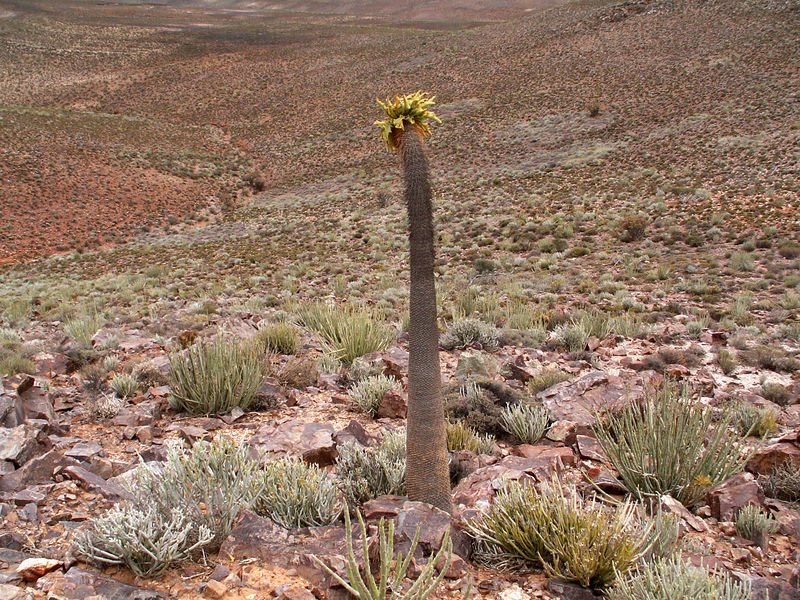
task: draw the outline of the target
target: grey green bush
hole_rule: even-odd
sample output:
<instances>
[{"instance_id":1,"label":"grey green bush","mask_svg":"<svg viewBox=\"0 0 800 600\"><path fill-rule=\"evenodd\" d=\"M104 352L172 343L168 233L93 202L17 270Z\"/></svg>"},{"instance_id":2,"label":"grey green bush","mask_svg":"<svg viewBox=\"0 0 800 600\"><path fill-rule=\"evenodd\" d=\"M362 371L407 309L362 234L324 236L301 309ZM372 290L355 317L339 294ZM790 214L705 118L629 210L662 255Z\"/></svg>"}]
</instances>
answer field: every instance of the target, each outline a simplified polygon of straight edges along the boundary
<instances>
[{"instance_id":1,"label":"grey green bush","mask_svg":"<svg viewBox=\"0 0 800 600\"><path fill-rule=\"evenodd\" d=\"M756 540L765 535L775 533L778 529L779 525L777 521L770 513L755 505L746 505L738 511L735 522L736 530L741 537L752 540Z\"/></svg>"},{"instance_id":2,"label":"grey green bush","mask_svg":"<svg viewBox=\"0 0 800 600\"><path fill-rule=\"evenodd\" d=\"M489 434L480 434L467 425L459 421L453 422L448 421L446 425L447 445L449 452L464 450L468 450L477 454L494 454L495 440L493 436Z\"/></svg>"},{"instance_id":3,"label":"grey green bush","mask_svg":"<svg viewBox=\"0 0 800 600\"><path fill-rule=\"evenodd\" d=\"M113 376L109 384L109 386L116 395L121 398L127 398L135 395L138 387L138 382L131 375L124 373L119 373Z\"/></svg>"},{"instance_id":4,"label":"grey green bush","mask_svg":"<svg viewBox=\"0 0 800 600\"><path fill-rule=\"evenodd\" d=\"M800 463L794 465L791 461L787 460L776 466L770 474L759 476L759 480L767 496L790 502L796 502L800 501Z\"/></svg>"},{"instance_id":5,"label":"grey green bush","mask_svg":"<svg viewBox=\"0 0 800 600\"><path fill-rule=\"evenodd\" d=\"M337 520L341 512L341 496L335 480L317 465L310 465L296 458L286 457L268 463L265 468L263 490L259 495L254 509L286 529L308 526L319 526L328 525Z\"/></svg>"},{"instance_id":6,"label":"grey green bush","mask_svg":"<svg viewBox=\"0 0 800 600\"><path fill-rule=\"evenodd\" d=\"M343 364L348 365L356 358L372 352L383 350L395 339L396 335L394 328L377 319L373 313L353 306L329 306L322 303L312 303L301 308L298 312L297 317L300 324L319 335L326 351L340 360Z\"/></svg>"},{"instance_id":7,"label":"grey green bush","mask_svg":"<svg viewBox=\"0 0 800 600\"><path fill-rule=\"evenodd\" d=\"M260 326L256 335L257 339L264 344L268 351L284 355L291 355L296 354L299 346L299 334L296 327L293 324L285 322L278 322L276 323L270 323Z\"/></svg>"},{"instance_id":8,"label":"grey green bush","mask_svg":"<svg viewBox=\"0 0 800 600\"><path fill-rule=\"evenodd\" d=\"M685 388L679 391L674 385L667 384L656 390L651 390L642 402L629 405L616 414L600 418L595 428L596 436L604 452L630 491L639 496L648 496L669 494L691 507L703 496L707 487L721 482L742 468L748 456L744 449L742 436L728 432L734 415L729 410L724 412L718 421L712 425L712 410L692 401Z\"/></svg>"},{"instance_id":9,"label":"grey green bush","mask_svg":"<svg viewBox=\"0 0 800 600\"><path fill-rule=\"evenodd\" d=\"M509 405L504 408L500 415L500 421L504 429L518 441L525 444L534 444L542 438L547 427L549 418L549 410L542 404L534 402L525 404Z\"/></svg>"},{"instance_id":10,"label":"grey green bush","mask_svg":"<svg viewBox=\"0 0 800 600\"><path fill-rule=\"evenodd\" d=\"M749 586L735 581L728 576L710 572L686 563L679 554L668 558L663 558L642 566L631 572L629 576L619 581L608 593L608 600L674 600L678 599L705 600L748 600L750 596Z\"/></svg>"},{"instance_id":11,"label":"grey green bush","mask_svg":"<svg viewBox=\"0 0 800 600\"><path fill-rule=\"evenodd\" d=\"M352 402L363 411L372 416L376 416L383 398L387 393L398 387L397 379L381 374L366 377L361 380L348 391L348 395Z\"/></svg>"},{"instance_id":12,"label":"grey green bush","mask_svg":"<svg viewBox=\"0 0 800 600\"><path fill-rule=\"evenodd\" d=\"M223 339L210 343L197 343L180 352L173 353L171 357L171 381L169 401L172 408L192 414L224 414L237 406L246 409L252 402L267 372L264 355L256 343L239 343Z\"/></svg>"},{"instance_id":13,"label":"grey green bush","mask_svg":"<svg viewBox=\"0 0 800 600\"><path fill-rule=\"evenodd\" d=\"M483 349L490 350L498 347L498 331L496 327L492 325L476 319L469 319L469 318L452 322L440 339L440 345L444 350L463 349L473 345L479 344Z\"/></svg>"},{"instance_id":14,"label":"grey green bush","mask_svg":"<svg viewBox=\"0 0 800 600\"><path fill-rule=\"evenodd\" d=\"M406 446L404 434L387 433L378 447L368 448L349 442L340 445L335 470L347 503L354 507L381 495L405 495L405 485Z\"/></svg>"}]
</instances>

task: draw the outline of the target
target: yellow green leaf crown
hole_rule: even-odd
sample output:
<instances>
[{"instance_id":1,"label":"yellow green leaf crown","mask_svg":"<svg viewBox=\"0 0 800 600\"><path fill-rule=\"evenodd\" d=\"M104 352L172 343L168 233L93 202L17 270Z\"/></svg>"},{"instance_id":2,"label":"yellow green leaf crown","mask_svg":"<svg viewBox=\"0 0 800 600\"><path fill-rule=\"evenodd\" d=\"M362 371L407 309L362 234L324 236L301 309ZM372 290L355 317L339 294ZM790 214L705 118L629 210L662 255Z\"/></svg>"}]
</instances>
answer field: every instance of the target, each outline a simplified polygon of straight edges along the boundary
<instances>
[{"instance_id":1,"label":"yellow green leaf crown","mask_svg":"<svg viewBox=\"0 0 800 600\"><path fill-rule=\"evenodd\" d=\"M417 92L401 96L395 95L394 99L387 98L385 103L378 99L377 103L385 112L388 119L375 121L374 125L381 127L380 136L386 143L389 150L396 149L395 132L399 130L404 130L406 125L416 126L425 135L431 135L430 120L442 123L438 116L428 108L435 103L435 96L429 96L421 91Z\"/></svg>"}]
</instances>

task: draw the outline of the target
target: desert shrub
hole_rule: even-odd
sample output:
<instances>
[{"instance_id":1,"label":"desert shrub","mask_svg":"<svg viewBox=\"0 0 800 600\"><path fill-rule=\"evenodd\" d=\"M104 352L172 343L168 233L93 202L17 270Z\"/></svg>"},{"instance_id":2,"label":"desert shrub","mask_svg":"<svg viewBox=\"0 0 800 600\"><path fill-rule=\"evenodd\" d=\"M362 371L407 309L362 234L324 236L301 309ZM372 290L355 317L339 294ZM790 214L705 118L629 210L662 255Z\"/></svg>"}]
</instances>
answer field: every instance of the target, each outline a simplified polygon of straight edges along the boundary
<instances>
[{"instance_id":1,"label":"desert shrub","mask_svg":"<svg viewBox=\"0 0 800 600\"><path fill-rule=\"evenodd\" d=\"M214 547L221 543L228 534L240 510L252 507L264 488L264 474L257 462L250 458L247 446L238 444L228 440L217 440L213 442L198 441L188 452L176 445L169 446L165 462L156 465L140 464L129 490L134 498L134 505L143 510L147 507L154 507L166 518L175 510L189 518L190 528L194 533L188 538L193 545L198 538L201 526L207 528L213 536L208 545Z\"/></svg>"},{"instance_id":2,"label":"desert shrub","mask_svg":"<svg viewBox=\"0 0 800 600\"><path fill-rule=\"evenodd\" d=\"M752 255L746 252L733 252L730 257L730 265L733 270L738 271L750 271L754 270L754 263Z\"/></svg>"},{"instance_id":3,"label":"desert shrub","mask_svg":"<svg viewBox=\"0 0 800 600\"><path fill-rule=\"evenodd\" d=\"M63 327L65 333L79 344L81 347L88 348L92 346L92 338L102 324L102 319L97 315L89 316L65 319Z\"/></svg>"},{"instance_id":4,"label":"desert shrub","mask_svg":"<svg viewBox=\"0 0 800 600\"><path fill-rule=\"evenodd\" d=\"M712 410L690 400L686 388L680 391L674 385L665 385L655 391L650 391L641 404L630 404L617 414L598 420L595 430L597 438L610 462L616 469L631 492L639 496L670 494L690 507L705 494L705 486L718 484L741 469L747 457L743 450L742 437L728 432L733 415L727 410L712 427Z\"/></svg>"},{"instance_id":5,"label":"desert shrub","mask_svg":"<svg viewBox=\"0 0 800 600\"><path fill-rule=\"evenodd\" d=\"M547 337L547 332L545 328L524 329L502 328L498 330L498 346L511 346L531 348L536 348L542 345L545 341Z\"/></svg>"},{"instance_id":6,"label":"desert shrub","mask_svg":"<svg viewBox=\"0 0 800 600\"><path fill-rule=\"evenodd\" d=\"M502 409L509 404L517 404L525 400L525 396L521 393L500 382L487 380L481 380L477 382L469 382L461 385L452 384L444 389L445 412L449 420L460 422L479 433L495 436L503 435L505 431L500 420Z\"/></svg>"},{"instance_id":7,"label":"desert shrub","mask_svg":"<svg viewBox=\"0 0 800 600\"><path fill-rule=\"evenodd\" d=\"M642 566L631 572L630 576L620 580L608 593L608 600L671 600L680 599L705 600L749 600L750 590L748 585L737 582L728 576L709 572L703 568L695 567L684 561L679 554L668 558L664 558Z\"/></svg>"},{"instance_id":8,"label":"desert shrub","mask_svg":"<svg viewBox=\"0 0 800 600\"><path fill-rule=\"evenodd\" d=\"M729 375L735 371L738 366L735 351L721 347L717 354L717 361L724 374Z\"/></svg>"},{"instance_id":9,"label":"desert shrub","mask_svg":"<svg viewBox=\"0 0 800 600\"><path fill-rule=\"evenodd\" d=\"M800 308L800 295L791 291L787 291L781 299L781 306L788 311L794 311ZM785 318L781 320L786 320Z\"/></svg>"},{"instance_id":10,"label":"desert shrub","mask_svg":"<svg viewBox=\"0 0 800 600\"><path fill-rule=\"evenodd\" d=\"M800 370L800 360L792 356L788 356L786 352L777 346L758 345L751 350L746 351L742 353L743 358L750 364L775 371L794 372Z\"/></svg>"},{"instance_id":11,"label":"desert shrub","mask_svg":"<svg viewBox=\"0 0 800 600\"><path fill-rule=\"evenodd\" d=\"M566 348L571 353L579 353L585 351L589 335L578 323L560 325L555 328L552 333L553 340L557 346Z\"/></svg>"},{"instance_id":12,"label":"desert shrub","mask_svg":"<svg viewBox=\"0 0 800 600\"><path fill-rule=\"evenodd\" d=\"M321 303L314 303L303 307L298 314L298 320L305 327L318 334L325 349L347 365L351 364L354 359L360 356L385 349L397 336L392 327L375 319L373 314L354 307L331 307Z\"/></svg>"},{"instance_id":13,"label":"desert shrub","mask_svg":"<svg viewBox=\"0 0 800 600\"><path fill-rule=\"evenodd\" d=\"M116 370L119 366L120 362L119 358L113 355L109 355L103 358L101 365L103 369L107 372L111 372Z\"/></svg>"},{"instance_id":14,"label":"desert shrub","mask_svg":"<svg viewBox=\"0 0 800 600\"><path fill-rule=\"evenodd\" d=\"M475 345L480 345L483 349L490 350L496 348L498 344L498 329L492 325L476 319L462 319L464 320L455 321L448 326L447 330L441 337L440 344L443 349L450 350L458 348L463 349Z\"/></svg>"},{"instance_id":15,"label":"desert shrub","mask_svg":"<svg viewBox=\"0 0 800 600\"><path fill-rule=\"evenodd\" d=\"M345 511L345 537L347 545L347 578L346 580L315 556L313 558L326 572L340 583L351 595L359 600L384 600L388 597L398 600L426 600L438 587L448 570L452 559L452 545L448 530L443 537L439 551L431 554L410 587L405 592L401 591L418 544L420 528L418 527L409 549L405 556L400 552L394 555L394 523L390 520L387 531L384 519L380 520L377 527L378 540L377 551L378 565L372 565L369 551L368 530L361 513L357 512L361 535L362 561L356 557L354 549L352 525L348 511ZM377 581L373 573L379 573Z\"/></svg>"},{"instance_id":16,"label":"desert shrub","mask_svg":"<svg viewBox=\"0 0 800 600\"><path fill-rule=\"evenodd\" d=\"M529 392L535 395L555 385L569 380L574 377L570 374L558 369L548 369L541 372L529 380L527 385Z\"/></svg>"},{"instance_id":17,"label":"desert shrub","mask_svg":"<svg viewBox=\"0 0 800 600\"><path fill-rule=\"evenodd\" d=\"M778 529L779 525L777 521L770 513L755 505L746 505L739 510L736 516L735 525L737 533L745 539L756 540L763 536L775 533Z\"/></svg>"},{"instance_id":18,"label":"desert shrub","mask_svg":"<svg viewBox=\"0 0 800 600\"><path fill-rule=\"evenodd\" d=\"M777 426L778 416L778 412L773 408L768 406L762 407L758 407L746 402L734 402L730 407L732 423L741 436L752 435L760 437L765 437L775 430Z\"/></svg>"},{"instance_id":19,"label":"desert shrub","mask_svg":"<svg viewBox=\"0 0 800 600\"><path fill-rule=\"evenodd\" d=\"M491 379L500 372L501 366L499 362L492 354L476 350L466 350L459 356L456 368L456 377L475 377Z\"/></svg>"},{"instance_id":20,"label":"desert shrub","mask_svg":"<svg viewBox=\"0 0 800 600\"><path fill-rule=\"evenodd\" d=\"M760 394L764 398L781 406L787 406L792 401L793 397L792 393L787 388L780 384L773 382L763 381L761 385Z\"/></svg>"},{"instance_id":21,"label":"desert shrub","mask_svg":"<svg viewBox=\"0 0 800 600\"><path fill-rule=\"evenodd\" d=\"M759 476L759 480L767 496L790 502L796 502L800 501L800 463L795 464L787 460L776 466L770 474Z\"/></svg>"},{"instance_id":22,"label":"desert shrub","mask_svg":"<svg viewBox=\"0 0 800 600\"><path fill-rule=\"evenodd\" d=\"M381 495L405 495L405 479L406 451L405 438L402 434L387 433L378 447L370 449L348 442L338 447L338 455L335 470L347 503L351 506L356 506Z\"/></svg>"},{"instance_id":23,"label":"desert shrub","mask_svg":"<svg viewBox=\"0 0 800 600\"><path fill-rule=\"evenodd\" d=\"M169 377L159 369L153 361L144 361L135 365L130 373L144 388L163 386L169 384Z\"/></svg>"},{"instance_id":24,"label":"desert shrub","mask_svg":"<svg viewBox=\"0 0 800 600\"><path fill-rule=\"evenodd\" d=\"M494 439L491 435L487 434L480 435L467 425L459 422L452 422L448 421L446 430L448 451L468 450L477 454L492 454L494 451Z\"/></svg>"},{"instance_id":25,"label":"desert shrub","mask_svg":"<svg viewBox=\"0 0 800 600\"><path fill-rule=\"evenodd\" d=\"M792 259L796 258L800 256L800 243L790 241L782 244L779 248L779 254L783 257L788 259Z\"/></svg>"},{"instance_id":26,"label":"desert shrub","mask_svg":"<svg viewBox=\"0 0 800 600\"><path fill-rule=\"evenodd\" d=\"M362 357L360 357L353 360L347 371L347 375L349 382L356 384L366 378L379 375L383 373L383 365L381 361L369 361Z\"/></svg>"},{"instance_id":27,"label":"desert shrub","mask_svg":"<svg viewBox=\"0 0 800 600\"><path fill-rule=\"evenodd\" d=\"M33 361L16 353L11 353L0 359L0 375L11 376L21 373L33 373L35 370L35 365Z\"/></svg>"},{"instance_id":28,"label":"desert shrub","mask_svg":"<svg viewBox=\"0 0 800 600\"><path fill-rule=\"evenodd\" d=\"M135 395L138 387L138 383L135 378L125 373L118 373L113 377L109 383L109 386L116 395L122 398L127 398Z\"/></svg>"},{"instance_id":29,"label":"desert shrub","mask_svg":"<svg viewBox=\"0 0 800 600\"><path fill-rule=\"evenodd\" d=\"M13 349L18 347L22 343L22 339L19 333L15 329L8 327L0 327L0 345Z\"/></svg>"},{"instance_id":30,"label":"desert shrub","mask_svg":"<svg viewBox=\"0 0 800 600\"><path fill-rule=\"evenodd\" d=\"M526 403L508 406L501 411L500 419L504 429L518 441L525 444L534 444L540 440L547 428L549 417L549 411L545 406L539 403Z\"/></svg>"},{"instance_id":31,"label":"desert shrub","mask_svg":"<svg viewBox=\"0 0 800 600\"><path fill-rule=\"evenodd\" d=\"M277 376L281 383L294 388L303 389L315 384L319 378L320 367L318 359L311 355L301 355L297 356L292 356L280 370Z\"/></svg>"},{"instance_id":32,"label":"desert shrub","mask_svg":"<svg viewBox=\"0 0 800 600\"><path fill-rule=\"evenodd\" d=\"M476 539L495 546L503 552L520 557L534 564L541 563L549 575L576 582L585 587L605 587L613 583L618 574L623 574L641 558L646 548L642 545L645 540L632 503L624 502L611 509L595 502L583 500L573 487L564 488L560 483L545 485L539 491L534 486L520 482L511 482L496 497L491 507L475 521L469 524L469 530Z\"/></svg>"},{"instance_id":33,"label":"desert shrub","mask_svg":"<svg viewBox=\"0 0 800 600\"><path fill-rule=\"evenodd\" d=\"M254 398L266 374L266 365L261 352L255 344L219 340L212 343L199 343L171 356L172 373L169 402L172 408L194 414L224 414L236 406L246 409Z\"/></svg>"},{"instance_id":34,"label":"desert shrub","mask_svg":"<svg viewBox=\"0 0 800 600\"><path fill-rule=\"evenodd\" d=\"M109 396L101 394L97 397L92 399L87 402L87 412L90 419L105 419L115 417L125 407L126 403L125 399L114 395Z\"/></svg>"},{"instance_id":35,"label":"desert shrub","mask_svg":"<svg viewBox=\"0 0 800 600\"><path fill-rule=\"evenodd\" d=\"M136 575L146 577L158 575L175 562L189 557L191 553L210 542L213 536L206 526L200 526L194 533L189 517L176 508L168 515L164 515L156 507L138 508L126 505L113 508L95 521L87 531L78 534L74 543L77 552L89 562L102 566L109 565L125 565Z\"/></svg>"},{"instance_id":36,"label":"desert shrub","mask_svg":"<svg viewBox=\"0 0 800 600\"><path fill-rule=\"evenodd\" d=\"M255 504L255 509L258 513L263 514L282 527L289 529L307 526L320 526L329 525L338 519L341 512L340 493L335 481L326 472L316 465L310 465L296 458L287 457L270 462L265 468L264 487Z\"/></svg>"},{"instance_id":37,"label":"desert shrub","mask_svg":"<svg viewBox=\"0 0 800 600\"><path fill-rule=\"evenodd\" d=\"M382 400L385 395L392 390L397 388L398 384L397 379L382 374L370 376L360 381L348 391L348 395L353 403L363 411L373 416L377 415Z\"/></svg>"},{"instance_id":38,"label":"desert shrub","mask_svg":"<svg viewBox=\"0 0 800 600\"><path fill-rule=\"evenodd\" d=\"M647 218L636 215L627 215L620 220L618 227L618 236L621 241L628 242L638 241L644 238L648 224Z\"/></svg>"},{"instance_id":39,"label":"desert shrub","mask_svg":"<svg viewBox=\"0 0 800 600\"><path fill-rule=\"evenodd\" d=\"M295 326L290 323L284 322L278 322L276 323L270 323L260 326L256 335L257 339L266 346L268 351L283 355L291 355L296 354L299 346L299 334Z\"/></svg>"},{"instance_id":40,"label":"desert shrub","mask_svg":"<svg viewBox=\"0 0 800 600\"><path fill-rule=\"evenodd\" d=\"M645 522L642 527L642 531L646 531L643 546L646 550L643 558L648 562L663 557L671 556L677 544L679 536L681 521L677 516L671 513L667 513L659 509L649 520L649 523Z\"/></svg>"}]
</instances>

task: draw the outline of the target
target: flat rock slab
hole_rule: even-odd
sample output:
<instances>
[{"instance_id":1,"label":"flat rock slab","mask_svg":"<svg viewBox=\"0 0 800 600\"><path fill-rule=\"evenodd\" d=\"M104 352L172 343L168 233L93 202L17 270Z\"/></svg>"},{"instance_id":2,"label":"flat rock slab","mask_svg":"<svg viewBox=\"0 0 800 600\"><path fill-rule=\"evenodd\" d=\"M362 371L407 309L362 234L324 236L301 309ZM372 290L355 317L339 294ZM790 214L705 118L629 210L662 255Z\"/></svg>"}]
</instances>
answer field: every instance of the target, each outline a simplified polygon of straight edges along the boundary
<instances>
[{"instance_id":1,"label":"flat rock slab","mask_svg":"<svg viewBox=\"0 0 800 600\"><path fill-rule=\"evenodd\" d=\"M59 597L68 600L82 600L88 597L100 597L106 600L166 600L167 596L155 591L126 584L115 579L76 567L71 567L63 577L55 580L50 590L50 597Z\"/></svg>"},{"instance_id":2,"label":"flat rock slab","mask_svg":"<svg viewBox=\"0 0 800 600\"><path fill-rule=\"evenodd\" d=\"M595 415L601 411L617 411L632 401L640 399L643 395L646 382L641 375L628 381L600 371L593 371L577 378L557 384L537 394L537 398L549 409L551 421L572 421L579 427L592 427L596 421Z\"/></svg>"},{"instance_id":3,"label":"flat rock slab","mask_svg":"<svg viewBox=\"0 0 800 600\"><path fill-rule=\"evenodd\" d=\"M250 439L247 443L255 448L270 453L280 453L299 456L309 463L313 463L322 466L328 466L333 464L337 456L336 443L334 439L334 429L331 425L308 422L293 419L279 425L269 424L262 425L259 429Z\"/></svg>"},{"instance_id":4,"label":"flat rock slab","mask_svg":"<svg viewBox=\"0 0 800 600\"><path fill-rule=\"evenodd\" d=\"M64 469L64 475L68 478L76 481L85 489L90 492L99 494L110 500L116 501L123 499L130 499L131 495L118 484L113 481L108 481L80 466L71 466Z\"/></svg>"},{"instance_id":5,"label":"flat rock slab","mask_svg":"<svg viewBox=\"0 0 800 600\"><path fill-rule=\"evenodd\" d=\"M102 446L98 442L91 440L87 441L80 441L64 453L65 456L76 460L89 462L91 458L102 454L103 450Z\"/></svg>"}]
</instances>

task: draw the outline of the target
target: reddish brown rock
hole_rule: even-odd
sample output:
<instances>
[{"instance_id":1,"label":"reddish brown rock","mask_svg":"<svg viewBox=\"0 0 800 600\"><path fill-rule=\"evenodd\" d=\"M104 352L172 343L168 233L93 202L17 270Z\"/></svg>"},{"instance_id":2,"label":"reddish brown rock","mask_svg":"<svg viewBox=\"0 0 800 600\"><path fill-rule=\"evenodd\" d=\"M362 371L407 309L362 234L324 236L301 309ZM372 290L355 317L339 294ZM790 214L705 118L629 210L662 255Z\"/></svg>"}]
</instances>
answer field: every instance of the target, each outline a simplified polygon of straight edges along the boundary
<instances>
[{"instance_id":1,"label":"reddish brown rock","mask_svg":"<svg viewBox=\"0 0 800 600\"><path fill-rule=\"evenodd\" d=\"M64 475L68 478L76 481L85 489L93 493L97 493L111 500L118 500L130 498L130 494L114 481L108 481L84 468L79 466L70 466L64 469Z\"/></svg>"},{"instance_id":2,"label":"reddish brown rock","mask_svg":"<svg viewBox=\"0 0 800 600\"><path fill-rule=\"evenodd\" d=\"M706 499L711 509L712 516L720 521L734 521L737 513L743 507L749 505L763 506L764 500L764 494L759 484L750 473L740 473L707 491Z\"/></svg>"},{"instance_id":3,"label":"reddish brown rock","mask_svg":"<svg viewBox=\"0 0 800 600\"><path fill-rule=\"evenodd\" d=\"M9 461L20 467L32 458L45 452L52 447L52 443L46 434L39 428L28 424L24 424L11 428L0 428L0 461L5 460Z\"/></svg>"},{"instance_id":4,"label":"reddish brown rock","mask_svg":"<svg viewBox=\"0 0 800 600\"><path fill-rule=\"evenodd\" d=\"M248 443L255 448L272 453L283 453L300 456L307 462L325 466L333 464L337 455L336 444L333 438L334 430L331 425L291 420L281 424L265 424L251 437Z\"/></svg>"},{"instance_id":5,"label":"reddish brown rock","mask_svg":"<svg viewBox=\"0 0 800 600\"><path fill-rule=\"evenodd\" d=\"M800 465L800 448L795 442L785 441L779 441L758 449L749 460L746 467L748 471L761 475L767 475L773 472L776 467L787 462L796 465Z\"/></svg>"},{"instance_id":6,"label":"reddish brown rock","mask_svg":"<svg viewBox=\"0 0 800 600\"><path fill-rule=\"evenodd\" d=\"M16 567L15 571L27 582L32 582L50 572L62 567L63 563L59 560L44 558L28 558L23 561Z\"/></svg>"},{"instance_id":7,"label":"reddish brown rock","mask_svg":"<svg viewBox=\"0 0 800 600\"><path fill-rule=\"evenodd\" d=\"M384 395L379 406L377 416L380 418L397 418L402 419L406 418L407 408L407 398L404 393L396 390L391 390Z\"/></svg>"},{"instance_id":8,"label":"reddish brown rock","mask_svg":"<svg viewBox=\"0 0 800 600\"><path fill-rule=\"evenodd\" d=\"M604 453L599 443L596 438L590 436L578 435L576 438L577 447L580 454L583 458L605 462L607 462L607 458Z\"/></svg>"},{"instance_id":9,"label":"reddish brown rock","mask_svg":"<svg viewBox=\"0 0 800 600\"><path fill-rule=\"evenodd\" d=\"M701 532L709 531L709 526L703 519L693 514L681 503L676 499L669 495L663 495L660 499L661 509L665 512L673 514L680 519L687 525L696 531Z\"/></svg>"}]
</instances>

